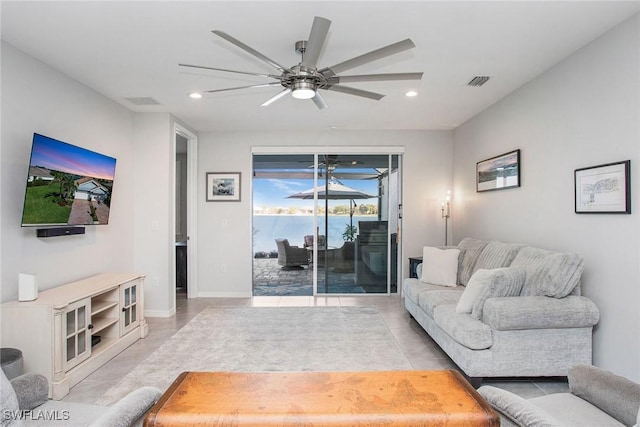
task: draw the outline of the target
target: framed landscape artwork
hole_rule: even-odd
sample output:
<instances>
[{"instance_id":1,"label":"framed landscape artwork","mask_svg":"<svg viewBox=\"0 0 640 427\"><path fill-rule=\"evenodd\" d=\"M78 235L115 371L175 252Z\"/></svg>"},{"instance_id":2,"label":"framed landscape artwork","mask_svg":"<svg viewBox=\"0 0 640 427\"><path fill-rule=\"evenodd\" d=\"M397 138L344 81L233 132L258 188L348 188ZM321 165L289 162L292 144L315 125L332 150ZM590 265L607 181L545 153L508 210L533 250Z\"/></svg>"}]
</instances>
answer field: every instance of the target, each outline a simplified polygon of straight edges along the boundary
<instances>
[{"instance_id":1,"label":"framed landscape artwork","mask_svg":"<svg viewBox=\"0 0 640 427\"><path fill-rule=\"evenodd\" d=\"M520 187L520 150L519 149L506 153L478 162L476 166L476 188L478 192L507 189L508 188Z\"/></svg>"},{"instance_id":2,"label":"framed landscape artwork","mask_svg":"<svg viewBox=\"0 0 640 427\"><path fill-rule=\"evenodd\" d=\"M241 174L238 172L234 172L230 173L227 172L223 173L206 173L206 182L207 202L214 201L240 201L240 182Z\"/></svg>"},{"instance_id":3,"label":"framed landscape artwork","mask_svg":"<svg viewBox=\"0 0 640 427\"><path fill-rule=\"evenodd\" d=\"M614 213L631 214L630 171L630 160L618 162L583 168L575 170L574 175L575 197L575 213Z\"/></svg>"}]
</instances>

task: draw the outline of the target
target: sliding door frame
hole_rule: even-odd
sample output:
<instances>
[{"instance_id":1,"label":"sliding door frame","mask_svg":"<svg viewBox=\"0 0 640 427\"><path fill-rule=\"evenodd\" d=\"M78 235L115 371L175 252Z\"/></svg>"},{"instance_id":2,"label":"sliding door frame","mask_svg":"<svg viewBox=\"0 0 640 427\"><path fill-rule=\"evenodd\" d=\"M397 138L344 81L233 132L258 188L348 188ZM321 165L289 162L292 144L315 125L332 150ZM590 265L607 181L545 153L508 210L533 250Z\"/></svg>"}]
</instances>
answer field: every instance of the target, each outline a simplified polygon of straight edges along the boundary
<instances>
[{"instance_id":1,"label":"sliding door frame","mask_svg":"<svg viewBox=\"0 0 640 427\"><path fill-rule=\"evenodd\" d=\"M318 177L319 156L332 154L359 155L389 155L389 172L392 165L391 156L399 155L398 168L399 172L398 184L402 189L402 157L405 152L404 146L324 146L306 146L302 147L284 146L255 146L251 148L252 162L255 155L295 155L306 154L313 155L314 167L313 187L317 188L319 184ZM317 260L318 252L317 247L314 247L313 256L313 296L340 296L340 294L318 294L318 264ZM390 239L392 230L388 229L387 260L387 293L367 294L368 295L389 295L391 290L391 243ZM398 246L398 253L396 277L398 283L403 276L402 265L403 244L401 239ZM318 223L318 196L316 191L314 195L314 213L313 228L317 231ZM401 213L402 199L402 190L398 196L398 225L402 229L402 217ZM253 229L253 214L249 226L250 236ZM397 283L396 293L400 294L401 286ZM251 191L253 195L253 180L250 180ZM314 246L317 246L318 239L314 239ZM387 206L387 210L391 213L391 206Z\"/></svg>"}]
</instances>

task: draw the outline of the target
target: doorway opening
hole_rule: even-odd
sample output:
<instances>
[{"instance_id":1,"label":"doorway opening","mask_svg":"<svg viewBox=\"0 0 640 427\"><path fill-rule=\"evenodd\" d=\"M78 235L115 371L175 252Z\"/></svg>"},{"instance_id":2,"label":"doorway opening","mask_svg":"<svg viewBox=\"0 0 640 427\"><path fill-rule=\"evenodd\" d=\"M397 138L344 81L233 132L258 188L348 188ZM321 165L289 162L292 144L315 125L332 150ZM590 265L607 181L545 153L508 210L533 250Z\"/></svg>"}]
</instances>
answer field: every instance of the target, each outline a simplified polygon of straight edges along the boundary
<instances>
[{"instance_id":1,"label":"doorway opening","mask_svg":"<svg viewBox=\"0 0 640 427\"><path fill-rule=\"evenodd\" d=\"M175 248L176 270L176 293L177 297L186 297L187 293L187 255L188 237L187 230L188 216L187 212L188 208L187 199L187 169L188 139L176 132L175 177Z\"/></svg>"},{"instance_id":2,"label":"doorway opening","mask_svg":"<svg viewBox=\"0 0 640 427\"><path fill-rule=\"evenodd\" d=\"M197 194L197 137L182 126L175 124L174 143L175 158L174 177L174 226L173 241L174 245L173 256L175 263L174 285L176 298L193 298L197 296L196 254L197 218L196 214Z\"/></svg>"}]
</instances>

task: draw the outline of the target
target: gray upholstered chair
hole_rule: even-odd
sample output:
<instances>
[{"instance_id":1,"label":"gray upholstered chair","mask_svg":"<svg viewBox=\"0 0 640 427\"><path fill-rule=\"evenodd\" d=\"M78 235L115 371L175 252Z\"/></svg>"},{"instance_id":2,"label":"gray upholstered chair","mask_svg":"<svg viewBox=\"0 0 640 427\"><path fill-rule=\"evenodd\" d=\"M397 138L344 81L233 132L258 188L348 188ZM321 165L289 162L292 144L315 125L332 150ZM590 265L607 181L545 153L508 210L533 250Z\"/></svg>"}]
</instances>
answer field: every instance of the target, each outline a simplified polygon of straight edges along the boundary
<instances>
[{"instance_id":1,"label":"gray upholstered chair","mask_svg":"<svg viewBox=\"0 0 640 427\"><path fill-rule=\"evenodd\" d=\"M488 385L480 387L478 391L499 413L502 426L524 426L573 427L596 426L600 427L640 425L640 385L625 378L592 366L580 365L570 369L568 375L570 393L556 393L529 399L524 399L505 390Z\"/></svg>"},{"instance_id":2,"label":"gray upholstered chair","mask_svg":"<svg viewBox=\"0 0 640 427\"><path fill-rule=\"evenodd\" d=\"M46 378L42 375L30 373L21 375L9 381L4 372L0 369L0 426L41 426L116 427L126 427L136 425L142 425L143 417L159 398L163 392L154 387L143 387L132 392L110 407L106 407L88 404L49 400L48 395L49 386Z\"/></svg>"},{"instance_id":3,"label":"gray upholstered chair","mask_svg":"<svg viewBox=\"0 0 640 427\"><path fill-rule=\"evenodd\" d=\"M309 264L309 252L307 249L296 246L290 246L288 239L277 238L279 239L275 239L278 252L278 264L284 267L289 267L300 266Z\"/></svg>"}]
</instances>

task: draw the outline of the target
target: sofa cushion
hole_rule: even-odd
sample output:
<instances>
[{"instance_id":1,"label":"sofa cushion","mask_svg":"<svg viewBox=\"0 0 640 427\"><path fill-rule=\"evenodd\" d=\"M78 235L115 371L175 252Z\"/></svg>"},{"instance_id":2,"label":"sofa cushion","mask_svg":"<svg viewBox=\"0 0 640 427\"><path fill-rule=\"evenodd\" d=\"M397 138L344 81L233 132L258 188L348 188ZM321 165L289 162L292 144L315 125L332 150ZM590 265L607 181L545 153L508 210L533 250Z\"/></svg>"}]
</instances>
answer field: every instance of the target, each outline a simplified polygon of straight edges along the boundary
<instances>
[{"instance_id":1,"label":"sofa cushion","mask_svg":"<svg viewBox=\"0 0 640 427\"><path fill-rule=\"evenodd\" d=\"M419 294L430 286L421 282L415 278L405 278L403 282L403 292L406 298L408 298L412 301L417 305L419 300Z\"/></svg>"},{"instance_id":2,"label":"sofa cushion","mask_svg":"<svg viewBox=\"0 0 640 427\"><path fill-rule=\"evenodd\" d=\"M5 416L5 414L13 414L19 410L19 403L15 392L3 370L0 369L0 410L3 416L0 417L0 426L8 426L14 424L15 419L10 416Z\"/></svg>"},{"instance_id":3,"label":"sofa cushion","mask_svg":"<svg viewBox=\"0 0 640 427\"><path fill-rule=\"evenodd\" d=\"M552 415L533 404L529 401L509 391L493 386L485 385L476 390L491 406L499 412L502 426L528 426L561 427L558 421Z\"/></svg>"},{"instance_id":4,"label":"sofa cushion","mask_svg":"<svg viewBox=\"0 0 640 427\"><path fill-rule=\"evenodd\" d=\"M520 293L525 281L526 274L524 270L517 267L502 268L489 270L478 270L473 276L481 272L484 278L485 284L481 289L474 302L471 314L471 317L475 319L482 319L484 304L490 298L509 297L518 296Z\"/></svg>"},{"instance_id":5,"label":"sofa cushion","mask_svg":"<svg viewBox=\"0 0 640 427\"><path fill-rule=\"evenodd\" d=\"M479 256L474 268L474 272L480 269L490 269L501 268L510 266L517 254L525 245L517 243L506 243L495 241L490 241L484 248Z\"/></svg>"},{"instance_id":6,"label":"sofa cushion","mask_svg":"<svg viewBox=\"0 0 640 427\"><path fill-rule=\"evenodd\" d=\"M558 329L569 328L580 328L591 327L599 322L599 311L594 303L586 297L569 296L565 298L559 299L542 296L516 297L495 298L487 300L484 306L482 320L494 330Z\"/></svg>"},{"instance_id":7,"label":"sofa cushion","mask_svg":"<svg viewBox=\"0 0 640 427\"><path fill-rule=\"evenodd\" d=\"M452 288L445 288L441 286L423 283L415 278L406 278L403 282L403 291L406 297L410 299L415 304L419 306L428 313L430 317L433 317L433 307L434 307L445 301L450 304L456 304L465 287L459 286ZM434 299L429 302L429 297L427 296L435 292L445 295L450 293L446 300L442 297L434 297Z\"/></svg>"},{"instance_id":8,"label":"sofa cushion","mask_svg":"<svg viewBox=\"0 0 640 427\"><path fill-rule=\"evenodd\" d=\"M434 309L441 305L453 305L457 304L463 291L461 289L457 290L456 289L446 290L433 290L420 293L419 298L419 305L429 317L434 318Z\"/></svg>"},{"instance_id":9,"label":"sofa cushion","mask_svg":"<svg viewBox=\"0 0 640 427\"><path fill-rule=\"evenodd\" d=\"M457 283L458 260L460 252L458 249L448 249L444 250L433 247L424 247L423 252L422 273L420 279L423 283L438 285L455 287Z\"/></svg>"},{"instance_id":10,"label":"sofa cushion","mask_svg":"<svg viewBox=\"0 0 640 427\"><path fill-rule=\"evenodd\" d=\"M18 399L20 410L31 410L45 403L48 399L49 386L47 378L42 375L30 372L14 378L10 381Z\"/></svg>"},{"instance_id":11,"label":"sofa cushion","mask_svg":"<svg viewBox=\"0 0 640 427\"><path fill-rule=\"evenodd\" d=\"M581 256L575 253L561 253L530 247L524 247L517 254L511 265L524 268L527 274L526 280L521 295L526 296L543 295L558 298L562 298L570 294L579 282L583 269L583 260Z\"/></svg>"},{"instance_id":12,"label":"sofa cushion","mask_svg":"<svg viewBox=\"0 0 640 427\"><path fill-rule=\"evenodd\" d=\"M484 248L489 242L472 238L464 238L458 245L459 248L465 250L463 261L463 267L459 283L463 285L467 284L474 271L475 265L480 254Z\"/></svg>"},{"instance_id":13,"label":"sofa cushion","mask_svg":"<svg viewBox=\"0 0 640 427\"><path fill-rule=\"evenodd\" d=\"M475 302L478 296L485 286L489 284L491 280L490 270L486 270L482 269L473 274L466 286L456 306L456 313L471 313Z\"/></svg>"},{"instance_id":14,"label":"sofa cushion","mask_svg":"<svg viewBox=\"0 0 640 427\"><path fill-rule=\"evenodd\" d=\"M571 393L591 403L626 425L632 425L636 422L640 405L640 385L626 378L601 369L586 365L573 366L569 371L568 376Z\"/></svg>"},{"instance_id":15,"label":"sofa cushion","mask_svg":"<svg viewBox=\"0 0 640 427\"><path fill-rule=\"evenodd\" d=\"M620 422L590 403L570 393L556 393L529 399L529 402L535 405L548 413L552 414L558 425L565 426L597 426L601 427L608 426L624 426Z\"/></svg>"},{"instance_id":16,"label":"sofa cushion","mask_svg":"<svg viewBox=\"0 0 640 427\"><path fill-rule=\"evenodd\" d=\"M482 322L473 318L467 313L455 313L455 305L440 305L434 308L434 320L437 325L457 342L464 346L473 350L480 350L489 348L493 344L491 328Z\"/></svg>"}]
</instances>

